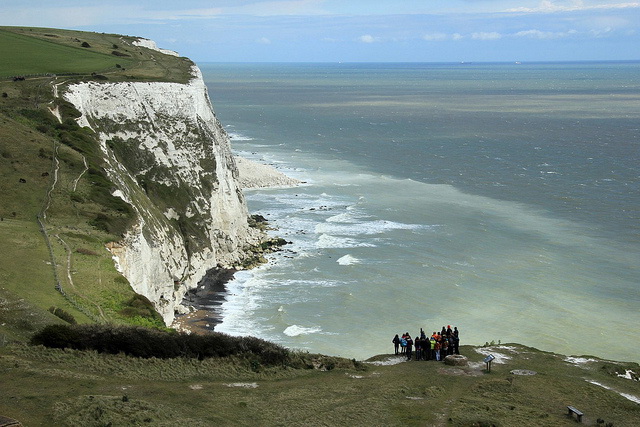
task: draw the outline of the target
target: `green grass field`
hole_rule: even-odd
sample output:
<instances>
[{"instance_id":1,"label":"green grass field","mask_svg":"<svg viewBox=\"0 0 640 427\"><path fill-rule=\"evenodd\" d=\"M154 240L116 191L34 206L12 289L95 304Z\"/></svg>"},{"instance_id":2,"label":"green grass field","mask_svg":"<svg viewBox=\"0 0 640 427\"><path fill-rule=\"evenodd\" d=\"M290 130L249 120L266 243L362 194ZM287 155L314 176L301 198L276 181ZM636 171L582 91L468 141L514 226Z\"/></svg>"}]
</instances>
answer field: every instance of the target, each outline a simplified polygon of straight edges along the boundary
<instances>
[{"instance_id":1,"label":"green grass field","mask_svg":"<svg viewBox=\"0 0 640 427\"><path fill-rule=\"evenodd\" d=\"M0 78L23 75L29 75L49 73L57 74L72 73L89 74L93 72L102 72L116 68L116 63L123 63L128 67L132 60L117 58L111 55L94 51L90 48L83 48L79 42L76 47L55 43L56 37L51 37L51 41L24 35L0 29L0 55L2 59L0 67Z\"/></svg>"},{"instance_id":2,"label":"green grass field","mask_svg":"<svg viewBox=\"0 0 640 427\"><path fill-rule=\"evenodd\" d=\"M105 76L112 81L125 81L130 80L186 82L191 78L190 68L193 63L186 58L164 55L156 51L136 46L131 43L137 38L112 34L83 32L67 30L43 28L0 27L0 79L10 79L15 76L49 74L76 75L89 76L93 73Z\"/></svg>"},{"instance_id":3,"label":"green grass field","mask_svg":"<svg viewBox=\"0 0 640 427\"><path fill-rule=\"evenodd\" d=\"M14 345L0 349L0 381L3 386L3 397L0 401L0 414L17 419L26 425L95 426L171 425L216 426L493 426L574 426L577 422L567 416L567 404L584 411L583 425L596 425L598 417L617 427L637 426L640 419L640 405L625 398L620 393L640 395L640 383L615 375L629 368L638 369L637 363L627 366L599 360L579 366L565 362L564 357L517 345L509 345L509 350L497 347L491 350L511 357L501 364L494 363L490 373L486 373L482 355L467 345L460 348L473 364L466 367L455 367L432 361L414 361L386 366L368 364L362 369L339 359L323 358L325 369L264 368L256 372L247 360L235 358L197 360L177 359L137 359L125 356ZM533 370L536 375L516 375L513 370ZM300 354L309 361L322 359L313 355ZM614 390L609 390L586 381L595 381ZM381 355L376 360L387 360L393 356Z\"/></svg>"}]
</instances>

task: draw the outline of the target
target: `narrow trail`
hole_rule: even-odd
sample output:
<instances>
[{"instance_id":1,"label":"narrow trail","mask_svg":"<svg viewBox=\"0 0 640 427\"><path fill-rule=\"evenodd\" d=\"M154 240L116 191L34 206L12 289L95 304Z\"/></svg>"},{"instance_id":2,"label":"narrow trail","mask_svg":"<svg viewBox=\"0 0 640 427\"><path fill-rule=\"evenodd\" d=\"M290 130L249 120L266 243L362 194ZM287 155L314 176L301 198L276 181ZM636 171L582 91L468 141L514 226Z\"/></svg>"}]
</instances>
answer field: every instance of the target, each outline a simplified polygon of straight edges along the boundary
<instances>
[{"instance_id":1,"label":"narrow trail","mask_svg":"<svg viewBox=\"0 0 640 427\"><path fill-rule=\"evenodd\" d=\"M77 186L79 181L82 177L88 170L89 169L87 163L86 158L85 156L81 154L83 160L84 168L82 172L80 174L74 181L72 187L72 191L76 192Z\"/></svg>"},{"instance_id":2,"label":"narrow trail","mask_svg":"<svg viewBox=\"0 0 640 427\"><path fill-rule=\"evenodd\" d=\"M75 292L74 293L95 306L99 313L101 318L107 323L107 319L101 307L83 294L76 288L72 278L71 272L72 258L72 253L71 249L67 243L57 234L55 236L58 240L64 247L66 251L67 255L66 273L67 279L71 289Z\"/></svg>"},{"instance_id":3,"label":"narrow trail","mask_svg":"<svg viewBox=\"0 0 640 427\"><path fill-rule=\"evenodd\" d=\"M49 188L45 197L45 202L42 211L41 215L44 223L47 218L47 211L50 206L53 192L58 181L58 176L60 165L58 157L58 144L54 142L53 168L53 176L51 184Z\"/></svg>"},{"instance_id":4,"label":"narrow trail","mask_svg":"<svg viewBox=\"0 0 640 427\"><path fill-rule=\"evenodd\" d=\"M63 287L58 272L59 265L56 259L52 244L47 227L47 213L51 205L53 194L58 183L60 170L59 149L59 144L55 139L53 143L52 174L51 183L46 193L42 208L40 212L37 216L39 227L49 251L55 284L55 289L59 292L74 306L96 322L108 321L101 307L90 299L78 291L73 281L71 273L72 253L71 249L65 241L57 234L55 236L65 249L67 254L66 273L68 283L74 294L94 305L99 313L98 318L83 306L77 302L75 297L66 293ZM82 156L85 169L81 173L75 180L73 184L73 189L75 190L80 179L88 169L86 158ZM48 107L49 111L62 123L61 117L58 107L52 108ZM50 83L52 87L54 98L58 98L58 85L63 83L54 84L53 79Z\"/></svg>"}]
</instances>

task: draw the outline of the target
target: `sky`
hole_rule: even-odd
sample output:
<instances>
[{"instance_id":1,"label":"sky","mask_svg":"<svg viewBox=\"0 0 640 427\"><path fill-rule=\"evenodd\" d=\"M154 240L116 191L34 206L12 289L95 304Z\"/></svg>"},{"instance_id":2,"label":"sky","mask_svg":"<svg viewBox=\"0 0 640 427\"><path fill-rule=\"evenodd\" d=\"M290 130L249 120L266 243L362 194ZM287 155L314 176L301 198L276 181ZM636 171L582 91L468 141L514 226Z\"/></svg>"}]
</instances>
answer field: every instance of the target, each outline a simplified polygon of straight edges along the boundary
<instances>
[{"instance_id":1,"label":"sky","mask_svg":"<svg viewBox=\"0 0 640 427\"><path fill-rule=\"evenodd\" d=\"M22 0L16 1L2 0L0 6L0 25L60 28L131 35L152 39L162 48L171 49L198 62L475 62L614 60L640 60L640 1L610 0L258 0Z\"/></svg>"}]
</instances>

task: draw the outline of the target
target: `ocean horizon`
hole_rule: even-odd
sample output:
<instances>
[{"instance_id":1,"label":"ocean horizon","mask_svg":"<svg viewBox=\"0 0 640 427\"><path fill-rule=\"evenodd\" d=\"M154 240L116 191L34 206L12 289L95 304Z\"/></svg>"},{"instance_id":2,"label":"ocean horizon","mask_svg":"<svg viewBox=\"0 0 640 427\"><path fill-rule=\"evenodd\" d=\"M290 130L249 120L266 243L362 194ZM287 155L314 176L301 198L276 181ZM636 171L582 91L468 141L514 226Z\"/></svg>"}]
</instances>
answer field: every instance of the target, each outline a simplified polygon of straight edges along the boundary
<instances>
[{"instance_id":1,"label":"ocean horizon","mask_svg":"<svg viewBox=\"0 0 640 427\"><path fill-rule=\"evenodd\" d=\"M239 155L274 166L305 183L298 187L245 191L251 213L262 214L275 229L272 234L292 242L260 268L239 272L227 286L225 301L216 309L223 318L214 330L239 335L253 335L296 349L360 359L391 351L394 334L436 331L447 325L459 327L462 345L515 342L568 355L591 355L618 360L640 361L635 346L640 336L638 263L640 251L640 61L600 62L532 63L220 63L200 65L217 115L231 136L232 148Z\"/></svg>"}]
</instances>

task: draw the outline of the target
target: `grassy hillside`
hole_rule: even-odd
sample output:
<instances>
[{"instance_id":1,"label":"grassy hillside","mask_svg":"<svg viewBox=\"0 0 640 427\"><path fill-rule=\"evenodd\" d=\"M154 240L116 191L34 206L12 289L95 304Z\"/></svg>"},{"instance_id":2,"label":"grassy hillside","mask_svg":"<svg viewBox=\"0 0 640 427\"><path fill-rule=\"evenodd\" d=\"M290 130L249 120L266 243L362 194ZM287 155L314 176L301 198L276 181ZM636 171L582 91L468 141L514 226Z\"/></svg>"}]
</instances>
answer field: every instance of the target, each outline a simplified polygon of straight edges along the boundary
<instances>
[{"instance_id":1,"label":"grassy hillside","mask_svg":"<svg viewBox=\"0 0 640 427\"><path fill-rule=\"evenodd\" d=\"M82 43L89 42L78 42L71 46L54 42L62 37L54 34L48 35L49 39L43 39L5 30L0 30L0 54L3 59L2 72L1 76L6 77L20 75L30 75L42 73L83 73L90 74L91 72L115 69L115 58L109 53L100 52L90 47L82 47ZM131 66L133 62L131 58L123 58L119 61L126 67Z\"/></svg>"},{"instance_id":2,"label":"grassy hillside","mask_svg":"<svg viewBox=\"0 0 640 427\"><path fill-rule=\"evenodd\" d=\"M15 76L30 76L50 74L89 76L93 73L105 76L111 81L133 80L187 82L190 78L189 68L193 64L189 59L165 55L156 51L136 46L131 43L138 38L111 34L82 32L57 29L10 27L0 27L0 79L10 79Z\"/></svg>"},{"instance_id":3,"label":"grassy hillside","mask_svg":"<svg viewBox=\"0 0 640 427\"><path fill-rule=\"evenodd\" d=\"M96 137L91 130L79 128L73 119L79 114L71 105L54 97L54 86L77 80L97 79L101 81L137 80L187 82L190 77L191 61L132 45L132 37L51 29L0 27L0 146L0 236L3 246L0 268L0 340L22 340L47 323L64 322L59 313L66 313L77 322L122 322L158 326L163 323L148 301L134 293L126 280L115 269L104 243L117 240L133 218L131 209L118 198L111 195L113 186L106 177ZM62 123L50 112L57 109L62 117ZM42 233L39 216L47 233ZM26 79L14 80L15 75Z\"/></svg>"},{"instance_id":4,"label":"grassy hillside","mask_svg":"<svg viewBox=\"0 0 640 427\"><path fill-rule=\"evenodd\" d=\"M490 373L485 372L484 355L465 345L461 349L473 364L467 367L454 367L431 361L413 361L390 365L377 365L302 353L293 354L298 362L286 367L267 367L251 364L249 359L238 357L198 361L183 359L137 359L125 356L14 345L0 349L0 380L3 385L3 397L0 401L0 414L21 420L26 426L47 425L75 426L180 425L200 426L225 425L298 426L574 426L577 421L566 416L568 404L584 411L583 425L597 425L598 418L617 427L637 426L640 419L640 406L619 393L640 396L640 383L616 375L630 369L638 370L638 364L624 365L595 359L581 364L568 363L564 357L518 345L500 346L483 350L493 353L504 363L494 363ZM380 362L395 358L389 354L374 358Z\"/></svg>"}]
</instances>

